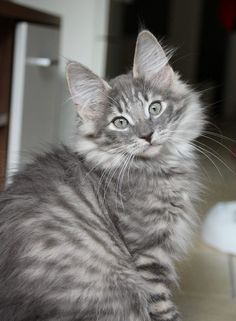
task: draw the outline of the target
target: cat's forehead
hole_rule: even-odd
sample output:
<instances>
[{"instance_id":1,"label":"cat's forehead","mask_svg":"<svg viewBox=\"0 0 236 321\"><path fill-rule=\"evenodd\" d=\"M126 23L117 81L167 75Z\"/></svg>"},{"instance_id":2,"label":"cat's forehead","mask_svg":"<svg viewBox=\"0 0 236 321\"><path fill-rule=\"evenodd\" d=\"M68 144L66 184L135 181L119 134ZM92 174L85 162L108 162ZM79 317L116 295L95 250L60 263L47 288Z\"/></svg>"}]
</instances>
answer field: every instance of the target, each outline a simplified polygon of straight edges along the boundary
<instances>
[{"instance_id":1,"label":"cat's forehead","mask_svg":"<svg viewBox=\"0 0 236 321\"><path fill-rule=\"evenodd\" d=\"M121 114L125 116L130 115L135 123L137 121L142 121L149 118L148 107L153 100L162 100L162 96L160 92L153 90L149 84L142 79L134 79L131 73L119 76L112 80L110 83L112 89L110 93L110 97L109 101L112 105L112 109L110 110L113 115L119 115Z\"/></svg>"},{"instance_id":2,"label":"cat's forehead","mask_svg":"<svg viewBox=\"0 0 236 321\"><path fill-rule=\"evenodd\" d=\"M112 90L111 94L117 99L123 99L131 101L137 100L141 97L147 100L148 100L148 96L146 91L145 88L144 82L140 79L135 79L130 75L132 74L125 74L127 75L122 75L117 77L111 81Z\"/></svg>"},{"instance_id":3,"label":"cat's forehead","mask_svg":"<svg viewBox=\"0 0 236 321\"><path fill-rule=\"evenodd\" d=\"M134 79L130 74L126 74L118 77L111 81L112 90L111 91L111 95L112 99L116 102L116 106L119 110L119 112L123 113L127 112L131 114L134 108L137 114L138 109L144 109L146 105L151 98L151 92L145 88L145 83L140 79Z\"/></svg>"}]
</instances>

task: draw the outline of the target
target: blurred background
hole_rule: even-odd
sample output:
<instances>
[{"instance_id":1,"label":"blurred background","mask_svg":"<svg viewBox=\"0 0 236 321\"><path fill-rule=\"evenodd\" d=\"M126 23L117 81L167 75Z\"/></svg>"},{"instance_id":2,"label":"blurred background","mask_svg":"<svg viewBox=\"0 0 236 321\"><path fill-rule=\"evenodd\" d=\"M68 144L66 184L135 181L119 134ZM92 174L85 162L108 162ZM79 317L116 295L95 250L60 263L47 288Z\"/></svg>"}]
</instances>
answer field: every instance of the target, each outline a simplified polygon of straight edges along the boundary
<instances>
[{"instance_id":1,"label":"blurred background","mask_svg":"<svg viewBox=\"0 0 236 321\"><path fill-rule=\"evenodd\" d=\"M144 27L154 33L167 47L176 49L175 54L171 60L172 65L190 85L202 94L203 103L209 116L209 126L203 136L199 139L198 146L200 157L200 172L206 188L198 205L198 209L204 223L196 237L195 245L186 261L181 263L178 268L181 276L181 290L176 292L175 299L178 303L186 321L236 321L236 221L236 209L229 211L225 206L221 207L220 213L229 218L228 230L215 218L219 210L214 208L216 204L235 200L236 196L236 40L236 0L145 0L18 0L12 1L0 0L0 166L1 188L9 181L12 173L30 160L33 153L43 151L60 142L70 143L73 135L73 125L75 110L71 102L65 80L65 65L68 59L78 61L86 65L99 75L109 79L131 68L136 37L139 30ZM212 230L220 225L220 229L214 236L216 240L232 234L231 239L227 239L230 249L217 250L214 241L210 246L205 243ZM209 221L209 211L212 207L216 212Z\"/></svg>"}]
</instances>

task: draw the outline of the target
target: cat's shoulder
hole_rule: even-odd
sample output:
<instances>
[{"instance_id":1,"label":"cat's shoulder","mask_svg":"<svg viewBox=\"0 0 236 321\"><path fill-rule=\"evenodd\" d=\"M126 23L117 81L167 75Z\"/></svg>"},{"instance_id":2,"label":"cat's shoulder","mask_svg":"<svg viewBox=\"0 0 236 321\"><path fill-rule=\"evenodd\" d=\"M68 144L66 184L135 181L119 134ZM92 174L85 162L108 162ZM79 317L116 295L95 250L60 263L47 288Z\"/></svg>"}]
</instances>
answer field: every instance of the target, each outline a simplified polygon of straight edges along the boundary
<instances>
[{"instance_id":1,"label":"cat's shoulder","mask_svg":"<svg viewBox=\"0 0 236 321\"><path fill-rule=\"evenodd\" d=\"M1 194L2 197L5 194L31 194L37 190L39 194L44 193L52 189L55 184L59 182L69 181L70 179L74 179L79 176L83 170L84 163L82 156L75 152L68 146L61 145L60 147L54 148L50 151L40 154L34 156L33 161L26 165L20 170L11 178L11 182Z\"/></svg>"}]
</instances>

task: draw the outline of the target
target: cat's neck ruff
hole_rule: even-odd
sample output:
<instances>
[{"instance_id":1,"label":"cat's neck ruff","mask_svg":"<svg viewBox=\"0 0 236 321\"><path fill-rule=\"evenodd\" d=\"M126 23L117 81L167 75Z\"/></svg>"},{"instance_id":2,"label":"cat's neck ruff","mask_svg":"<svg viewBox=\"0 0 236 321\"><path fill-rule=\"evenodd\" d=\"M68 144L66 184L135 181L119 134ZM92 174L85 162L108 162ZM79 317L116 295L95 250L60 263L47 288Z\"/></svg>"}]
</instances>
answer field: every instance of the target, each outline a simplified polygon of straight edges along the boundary
<instances>
[{"instance_id":1,"label":"cat's neck ruff","mask_svg":"<svg viewBox=\"0 0 236 321\"><path fill-rule=\"evenodd\" d=\"M114 173L113 175L114 179L119 174L122 169L124 175L129 172L130 175L133 172L141 174L150 173L160 176L166 176L173 172L178 173L184 173L188 168L188 172L194 170L195 166L196 155L193 151L191 145L185 146L185 151L183 154L179 149L175 150L173 146L169 146L170 150L169 153L165 152L165 157L164 158L162 152L154 157L137 156L119 153L115 154L111 152L102 150L84 142L80 140L80 144L75 145L74 151L82 156L89 168L93 171L103 172L110 171ZM188 154L186 151L188 148Z\"/></svg>"}]
</instances>

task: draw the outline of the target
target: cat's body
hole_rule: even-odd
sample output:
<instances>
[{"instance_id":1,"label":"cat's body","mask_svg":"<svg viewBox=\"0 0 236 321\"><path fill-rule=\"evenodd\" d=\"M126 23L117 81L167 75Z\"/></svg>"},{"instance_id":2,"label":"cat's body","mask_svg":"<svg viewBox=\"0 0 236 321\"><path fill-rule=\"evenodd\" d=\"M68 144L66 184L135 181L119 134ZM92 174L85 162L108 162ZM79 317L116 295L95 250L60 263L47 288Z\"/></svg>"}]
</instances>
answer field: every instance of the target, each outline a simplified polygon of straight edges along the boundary
<instances>
[{"instance_id":1,"label":"cat's body","mask_svg":"<svg viewBox=\"0 0 236 321\"><path fill-rule=\"evenodd\" d=\"M150 259L140 257L148 250L156 273L150 277L160 279L160 283L165 282L158 268L167 267L171 271L169 278L175 282L174 268L171 259L181 249L187 232L186 225L191 217L189 212L185 219L186 211L189 207L186 197L191 186L191 174L181 172L181 180L179 178L181 167L166 169L165 173L159 175L150 169L146 173L139 169L131 170L130 176L121 181L121 189L127 189L125 200L118 189L117 176L108 183L101 180L102 171L94 171L89 174L89 169L79 156L67 149L62 149L39 159L15 179L15 184L1 196L1 202L6 206L1 213L1 258L5 263L1 264L0 277L1 281L0 298L0 320L22 320L21 309L29 320L35 320L35 310L39 309L38 313L42 320L47 320L47 316L55 310L61 317L68 316L68 320L96 320L96 309L101 309L111 303L113 311L109 312L106 320L116 320L110 313L120 314L117 320L125 320L133 303L137 314L140 307L138 301L148 298L143 282L139 277L135 267L135 260L140 261L138 265L148 265ZM154 290L157 285L156 280L153 284ZM21 186L24 181L24 191Z\"/></svg>"},{"instance_id":2,"label":"cat's body","mask_svg":"<svg viewBox=\"0 0 236 321\"><path fill-rule=\"evenodd\" d=\"M142 146L130 144L131 131L123 126L124 117L116 117L113 124L104 125L110 114L105 110L101 119L99 108L96 114L98 121L94 122L91 110L85 115L80 111L86 121L79 122L78 138L73 150L63 148L38 158L22 172L16 175L14 183L0 196L0 321L122 321L179 320L179 316L171 300L171 287L177 280L173 262L184 253L189 242L189 235L196 218L192 203L197 194L195 154L190 142L199 135L203 122L202 115L197 96L177 79L173 87L163 88L163 75L159 78L160 82L153 85L150 79L146 82L127 74L110 82L109 95L104 94L109 104L113 102L115 106L131 123L136 136L141 137ZM158 118L153 119L143 112L155 95L164 100L166 105ZM154 137L157 124L162 134L156 146ZM141 36L153 41L149 33L145 32ZM186 110L195 107L190 116ZM99 82L95 86L103 88L103 83ZM175 138L172 134L174 131L179 134ZM97 80L92 73L93 83ZM135 114L131 110L135 104ZM114 124L118 126L118 130L114 129ZM99 107L103 98L100 96ZM116 124L117 118L122 121ZM121 145L127 146L125 151ZM84 78L88 76L87 69ZM140 126L135 127L136 121ZM84 102L86 106L88 96Z\"/></svg>"}]
</instances>

